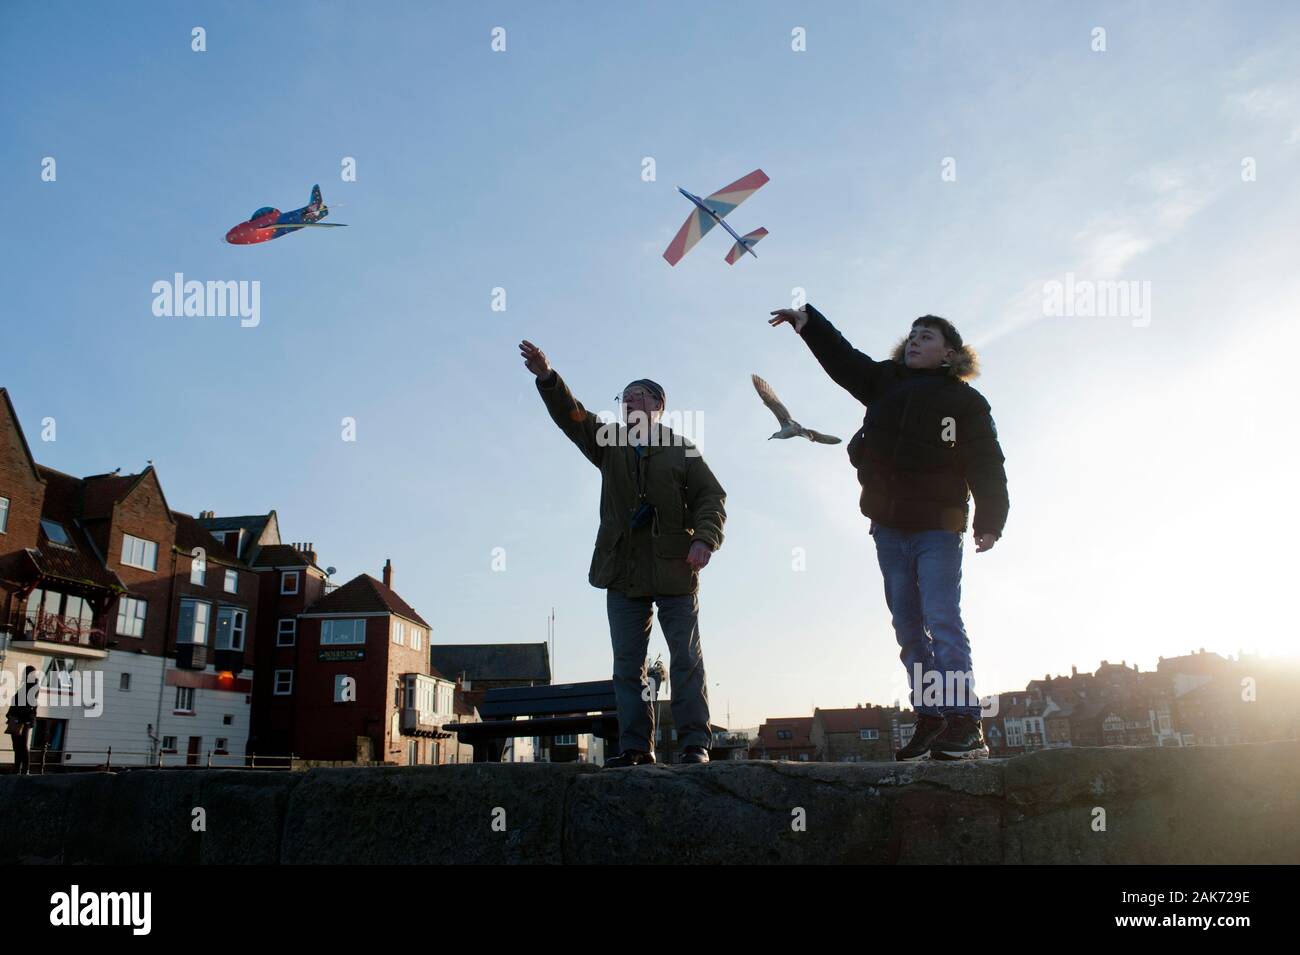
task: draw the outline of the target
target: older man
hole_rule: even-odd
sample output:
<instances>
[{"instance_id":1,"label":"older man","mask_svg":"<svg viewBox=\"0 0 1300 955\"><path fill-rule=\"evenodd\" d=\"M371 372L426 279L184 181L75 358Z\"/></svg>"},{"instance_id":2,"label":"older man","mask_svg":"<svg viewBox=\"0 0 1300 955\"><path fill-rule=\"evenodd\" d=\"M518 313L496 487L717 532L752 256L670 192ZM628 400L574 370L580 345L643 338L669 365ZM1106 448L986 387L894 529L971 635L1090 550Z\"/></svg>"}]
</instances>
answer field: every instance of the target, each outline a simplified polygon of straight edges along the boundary
<instances>
[{"instance_id":1,"label":"older man","mask_svg":"<svg viewBox=\"0 0 1300 955\"><path fill-rule=\"evenodd\" d=\"M619 755L606 760L606 766L632 766L655 762L653 694L647 692L645 662L655 605L671 656L672 711L685 763L707 763L711 736L705 672L698 623L698 574L723 542L725 492L691 443L660 423L665 397L663 388L648 378L629 383L621 397L626 425L603 423L578 402L539 348L526 340L519 345L522 357L554 422L593 465L601 470L600 524L589 574L591 585L607 590L607 607L614 661L613 677L620 729Z\"/></svg>"}]
</instances>

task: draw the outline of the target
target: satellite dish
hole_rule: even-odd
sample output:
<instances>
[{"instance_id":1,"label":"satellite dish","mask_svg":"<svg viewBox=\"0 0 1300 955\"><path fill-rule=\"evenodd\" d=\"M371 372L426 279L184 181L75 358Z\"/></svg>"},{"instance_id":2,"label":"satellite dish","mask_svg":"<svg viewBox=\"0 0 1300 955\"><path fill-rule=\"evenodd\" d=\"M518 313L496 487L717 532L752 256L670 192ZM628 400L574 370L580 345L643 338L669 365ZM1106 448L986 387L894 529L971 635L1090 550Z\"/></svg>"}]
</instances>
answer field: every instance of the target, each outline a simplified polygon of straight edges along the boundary
<instances>
[{"instance_id":1,"label":"satellite dish","mask_svg":"<svg viewBox=\"0 0 1300 955\"><path fill-rule=\"evenodd\" d=\"M327 576L333 576L336 572L336 568L331 566L326 568L326 572Z\"/></svg>"}]
</instances>

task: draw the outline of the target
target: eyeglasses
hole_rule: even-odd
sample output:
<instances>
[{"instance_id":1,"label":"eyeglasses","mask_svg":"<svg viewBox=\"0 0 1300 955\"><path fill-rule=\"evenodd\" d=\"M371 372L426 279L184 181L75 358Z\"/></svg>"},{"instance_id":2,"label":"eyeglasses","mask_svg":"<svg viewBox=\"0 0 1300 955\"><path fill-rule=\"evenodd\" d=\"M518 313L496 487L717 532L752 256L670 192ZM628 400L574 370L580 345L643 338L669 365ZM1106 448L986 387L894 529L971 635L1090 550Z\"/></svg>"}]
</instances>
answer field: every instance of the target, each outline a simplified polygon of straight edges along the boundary
<instances>
[{"instance_id":1,"label":"eyeglasses","mask_svg":"<svg viewBox=\"0 0 1300 955\"><path fill-rule=\"evenodd\" d=\"M636 401L642 401L656 398L653 394L644 390L627 391L617 396L615 400L625 404Z\"/></svg>"}]
</instances>

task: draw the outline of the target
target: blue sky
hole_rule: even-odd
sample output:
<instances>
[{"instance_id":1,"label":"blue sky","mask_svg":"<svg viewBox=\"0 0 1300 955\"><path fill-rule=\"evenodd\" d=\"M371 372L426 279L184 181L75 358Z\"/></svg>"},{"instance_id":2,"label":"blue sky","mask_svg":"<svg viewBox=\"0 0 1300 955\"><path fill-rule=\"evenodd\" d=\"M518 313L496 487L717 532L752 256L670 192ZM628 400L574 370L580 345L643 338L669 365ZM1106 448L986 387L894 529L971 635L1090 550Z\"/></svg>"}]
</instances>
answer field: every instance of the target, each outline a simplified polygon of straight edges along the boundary
<instances>
[{"instance_id":1,"label":"blue sky","mask_svg":"<svg viewBox=\"0 0 1300 955\"><path fill-rule=\"evenodd\" d=\"M744 5L386 4L359 16L352 4L6 4L0 12L5 338L0 368L40 462L79 475L156 464L173 508L243 514L276 508L285 540L310 540L343 580L394 560L396 586L447 643L541 640L556 607L558 681L605 678L611 666L602 595L584 582L597 520L598 475L550 425L514 347L523 336L539 344L589 407L606 410L627 380L649 375L666 385L669 407L701 416L700 448L729 493L727 541L703 576L701 629L716 719L740 727L825 706L892 701L906 691L872 548L843 449L764 440L775 426L748 381L759 372L805 424L849 437L862 415L789 332L764 323L800 289L861 349L881 357L919 313L945 314L982 350L985 374L974 383L990 401L1007 456L1012 511L1004 538L986 555L967 547L963 604L981 691L1021 688L1028 679L1122 659L1146 668L1189 649L1290 653L1296 626L1276 605L1293 585L1295 446L1288 407L1300 285L1295 267L1300 131L1299 11L1285 4L881 5L748 3ZM674 269L659 256L689 209L674 186L705 194L760 166L772 180L728 220L741 232L768 227L758 258L726 266L727 239L711 234ZM179 272L192 279L260 281L261 322L154 316L152 284ZM1070 273L1083 280L1150 283L1150 319L1044 316L1042 287ZM225 231L263 205L297 209L319 181L339 228L246 248L223 244ZM356 158L357 181L340 181L342 158ZM192 27L205 28L207 52L191 51ZM56 419L57 440L40 441L42 418ZM357 420L357 441L341 440L343 417ZM495 26L506 28L506 52L489 48ZM490 309L493 287L506 289L506 311ZM57 181L40 179L45 156L57 161ZM793 28L806 29L807 50L791 50ZM804 548L808 570L792 571L792 549ZM642 181L642 158L655 158L656 179Z\"/></svg>"}]
</instances>

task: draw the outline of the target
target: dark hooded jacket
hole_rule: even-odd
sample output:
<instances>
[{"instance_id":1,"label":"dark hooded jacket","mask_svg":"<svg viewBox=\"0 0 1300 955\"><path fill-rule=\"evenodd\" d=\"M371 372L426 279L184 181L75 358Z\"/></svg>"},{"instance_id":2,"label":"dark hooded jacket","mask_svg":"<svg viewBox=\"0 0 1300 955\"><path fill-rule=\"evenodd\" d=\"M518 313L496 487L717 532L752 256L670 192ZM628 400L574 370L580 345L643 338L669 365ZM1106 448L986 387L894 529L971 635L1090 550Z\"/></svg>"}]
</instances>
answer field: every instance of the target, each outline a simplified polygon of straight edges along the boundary
<instances>
[{"instance_id":1,"label":"dark hooded jacket","mask_svg":"<svg viewBox=\"0 0 1300 955\"><path fill-rule=\"evenodd\" d=\"M809 304L801 336L829 376L868 408L861 427L846 448L862 488L860 503L862 513L879 525L909 531L937 529L965 533L971 495L975 503L974 533L1001 536L1009 509L1004 459L987 400L963 380L976 374L974 352L963 347L949 366L929 370L908 368L903 361L903 344L898 345L890 361L877 361L854 349L824 316Z\"/></svg>"}]
</instances>

